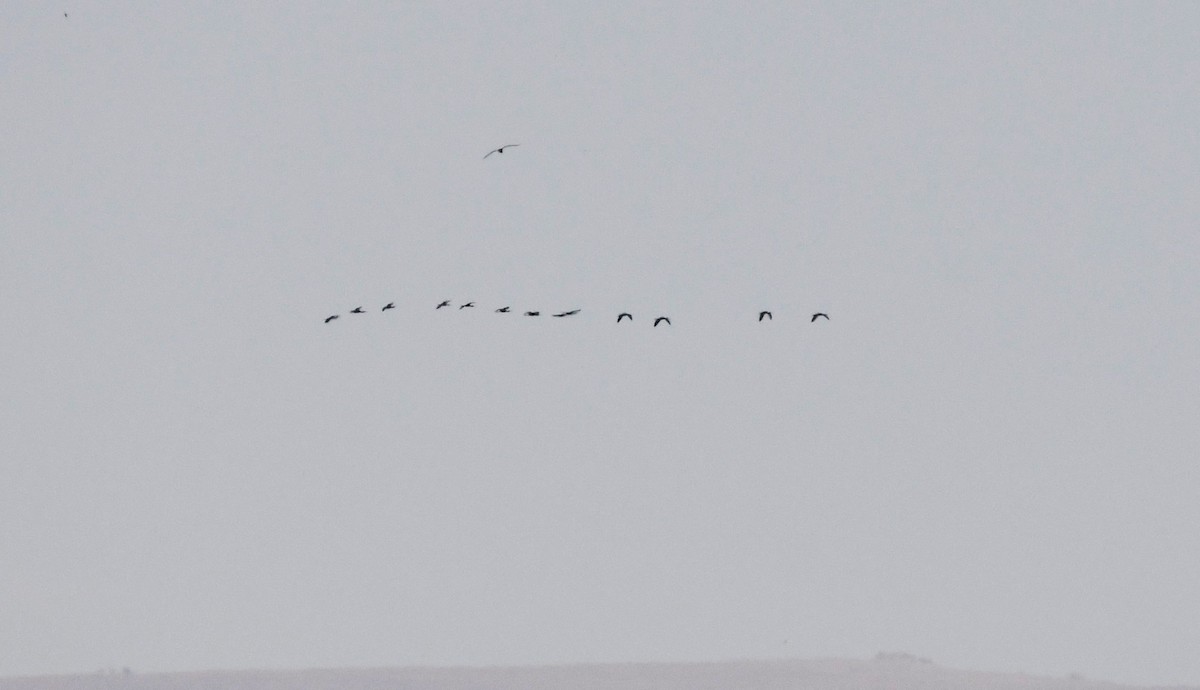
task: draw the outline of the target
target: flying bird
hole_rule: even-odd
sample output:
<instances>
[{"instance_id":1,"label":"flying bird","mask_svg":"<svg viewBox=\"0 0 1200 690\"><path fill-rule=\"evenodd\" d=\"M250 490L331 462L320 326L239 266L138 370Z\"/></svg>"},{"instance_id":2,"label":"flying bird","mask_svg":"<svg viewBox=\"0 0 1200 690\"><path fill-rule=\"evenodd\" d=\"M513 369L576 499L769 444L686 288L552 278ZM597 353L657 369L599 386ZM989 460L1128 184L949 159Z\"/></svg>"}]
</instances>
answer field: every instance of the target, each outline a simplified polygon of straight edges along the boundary
<instances>
[{"instance_id":1,"label":"flying bird","mask_svg":"<svg viewBox=\"0 0 1200 690\"><path fill-rule=\"evenodd\" d=\"M773 316L771 312L766 310L759 312L758 321L761 322L764 318L764 317L770 320L773 320Z\"/></svg>"},{"instance_id":2,"label":"flying bird","mask_svg":"<svg viewBox=\"0 0 1200 690\"><path fill-rule=\"evenodd\" d=\"M579 309L568 311L552 315L555 317L559 317L559 318L573 315L579 313Z\"/></svg>"},{"instance_id":3,"label":"flying bird","mask_svg":"<svg viewBox=\"0 0 1200 690\"><path fill-rule=\"evenodd\" d=\"M340 318L338 317L340 316L335 314L328 317L323 322L327 324L334 320Z\"/></svg>"},{"instance_id":4,"label":"flying bird","mask_svg":"<svg viewBox=\"0 0 1200 690\"><path fill-rule=\"evenodd\" d=\"M381 311L384 311L395 308L395 306L393 302L389 302L388 304L383 307Z\"/></svg>"},{"instance_id":5,"label":"flying bird","mask_svg":"<svg viewBox=\"0 0 1200 690\"><path fill-rule=\"evenodd\" d=\"M502 154L506 148L515 147L519 146L519 144L509 144L500 147L491 151L483 157L485 159L494 153L498 153Z\"/></svg>"},{"instance_id":6,"label":"flying bird","mask_svg":"<svg viewBox=\"0 0 1200 690\"><path fill-rule=\"evenodd\" d=\"M528 311L524 313L527 316L539 316L541 312L537 311Z\"/></svg>"},{"instance_id":7,"label":"flying bird","mask_svg":"<svg viewBox=\"0 0 1200 690\"><path fill-rule=\"evenodd\" d=\"M459 308L460 310L466 308L471 308L475 307L475 305L473 301L460 305Z\"/></svg>"},{"instance_id":8,"label":"flying bird","mask_svg":"<svg viewBox=\"0 0 1200 690\"><path fill-rule=\"evenodd\" d=\"M823 317L827 320L829 320L829 316L824 313L814 313L809 323L815 322L818 317Z\"/></svg>"},{"instance_id":9,"label":"flying bird","mask_svg":"<svg viewBox=\"0 0 1200 690\"><path fill-rule=\"evenodd\" d=\"M367 313L361 308L363 307L360 306L350 311L352 312L350 313L361 314Z\"/></svg>"},{"instance_id":10,"label":"flying bird","mask_svg":"<svg viewBox=\"0 0 1200 690\"><path fill-rule=\"evenodd\" d=\"M509 306L504 306L506 307L499 308L494 311L497 313L507 313L511 310Z\"/></svg>"},{"instance_id":11,"label":"flying bird","mask_svg":"<svg viewBox=\"0 0 1200 690\"><path fill-rule=\"evenodd\" d=\"M450 306L450 300L445 300L447 301L443 301L436 306L434 310L439 309L445 307Z\"/></svg>"},{"instance_id":12,"label":"flying bird","mask_svg":"<svg viewBox=\"0 0 1200 690\"><path fill-rule=\"evenodd\" d=\"M668 325L671 325L669 318L665 316L660 316L655 319L653 326L656 327L658 326L660 322L664 322Z\"/></svg>"},{"instance_id":13,"label":"flying bird","mask_svg":"<svg viewBox=\"0 0 1200 690\"><path fill-rule=\"evenodd\" d=\"M627 318L632 321L632 315L629 313L622 313L620 314L619 314L617 319L617 323L620 323L623 318Z\"/></svg>"}]
</instances>

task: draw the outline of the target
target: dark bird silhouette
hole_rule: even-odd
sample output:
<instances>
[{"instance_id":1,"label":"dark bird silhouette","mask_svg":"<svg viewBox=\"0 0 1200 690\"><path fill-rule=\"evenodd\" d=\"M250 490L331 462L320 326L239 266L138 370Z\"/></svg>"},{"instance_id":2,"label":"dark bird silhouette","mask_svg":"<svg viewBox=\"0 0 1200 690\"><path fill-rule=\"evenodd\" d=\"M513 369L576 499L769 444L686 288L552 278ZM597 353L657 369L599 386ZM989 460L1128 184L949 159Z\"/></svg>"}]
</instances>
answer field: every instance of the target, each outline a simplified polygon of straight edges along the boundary
<instances>
[{"instance_id":1,"label":"dark bird silhouette","mask_svg":"<svg viewBox=\"0 0 1200 690\"><path fill-rule=\"evenodd\" d=\"M469 302L459 306L459 310L466 308L471 308L475 307L475 306L474 302Z\"/></svg>"},{"instance_id":2,"label":"dark bird silhouette","mask_svg":"<svg viewBox=\"0 0 1200 690\"><path fill-rule=\"evenodd\" d=\"M328 323L339 318L339 317L340 316L335 314L328 317L324 320L324 323L328 324Z\"/></svg>"},{"instance_id":3,"label":"dark bird silhouette","mask_svg":"<svg viewBox=\"0 0 1200 690\"><path fill-rule=\"evenodd\" d=\"M485 159L494 153L498 153L502 154L506 148L515 147L519 146L519 144L507 144L491 151L483 157Z\"/></svg>"},{"instance_id":4,"label":"dark bird silhouette","mask_svg":"<svg viewBox=\"0 0 1200 690\"><path fill-rule=\"evenodd\" d=\"M768 319L773 320L773 316L771 312L766 310L759 312L758 321L761 322L764 318L764 317Z\"/></svg>"},{"instance_id":5,"label":"dark bird silhouette","mask_svg":"<svg viewBox=\"0 0 1200 690\"><path fill-rule=\"evenodd\" d=\"M818 317L823 317L827 320L829 320L829 316L824 313L814 313L809 323L815 322Z\"/></svg>"},{"instance_id":6,"label":"dark bird silhouette","mask_svg":"<svg viewBox=\"0 0 1200 690\"><path fill-rule=\"evenodd\" d=\"M671 325L671 322L668 317L664 316L660 316L655 319L653 326L656 327L658 326L660 322L664 322L668 325Z\"/></svg>"},{"instance_id":7,"label":"dark bird silhouette","mask_svg":"<svg viewBox=\"0 0 1200 690\"><path fill-rule=\"evenodd\" d=\"M389 302L388 304L383 307L381 311L384 311L395 308L395 306L393 302Z\"/></svg>"},{"instance_id":8,"label":"dark bird silhouette","mask_svg":"<svg viewBox=\"0 0 1200 690\"><path fill-rule=\"evenodd\" d=\"M507 313L511 310L509 306L504 306L506 307L499 308L494 311L497 313Z\"/></svg>"},{"instance_id":9,"label":"dark bird silhouette","mask_svg":"<svg viewBox=\"0 0 1200 690\"><path fill-rule=\"evenodd\" d=\"M353 310L351 310L351 313L359 314L363 314L366 313L362 308L360 305L359 307L357 307Z\"/></svg>"},{"instance_id":10,"label":"dark bird silhouette","mask_svg":"<svg viewBox=\"0 0 1200 690\"><path fill-rule=\"evenodd\" d=\"M622 313L620 314L619 314L617 319L617 323L620 323L623 318L627 318L632 321L632 315L629 313Z\"/></svg>"},{"instance_id":11,"label":"dark bird silhouette","mask_svg":"<svg viewBox=\"0 0 1200 690\"><path fill-rule=\"evenodd\" d=\"M579 308L574 310L568 311L552 315L555 317L565 317L573 315L579 313Z\"/></svg>"},{"instance_id":12,"label":"dark bird silhouette","mask_svg":"<svg viewBox=\"0 0 1200 690\"><path fill-rule=\"evenodd\" d=\"M439 309L445 307L450 306L450 300L445 300L447 301L443 301L436 306L434 310Z\"/></svg>"},{"instance_id":13,"label":"dark bird silhouette","mask_svg":"<svg viewBox=\"0 0 1200 690\"><path fill-rule=\"evenodd\" d=\"M539 316L541 312L537 311L528 311L524 313L527 316Z\"/></svg>"}]
</instances>

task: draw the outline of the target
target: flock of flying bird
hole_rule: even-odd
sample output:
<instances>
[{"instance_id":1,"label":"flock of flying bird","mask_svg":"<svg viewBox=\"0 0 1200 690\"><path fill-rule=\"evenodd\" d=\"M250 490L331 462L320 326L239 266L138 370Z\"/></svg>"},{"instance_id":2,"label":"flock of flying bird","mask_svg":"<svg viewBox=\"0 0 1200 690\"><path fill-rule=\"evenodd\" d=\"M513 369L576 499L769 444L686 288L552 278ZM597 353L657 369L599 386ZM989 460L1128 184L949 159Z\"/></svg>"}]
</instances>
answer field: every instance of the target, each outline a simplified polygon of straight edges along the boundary
<instances>
[{"instance_id":1,"label":"flock of flying bird","mask_svg":"<svg viewBox=\"0 0 1200 690\"><path fill-rule=\"evenodd\" d=\"M582 310L578 308L550 315L556 318L563 318L578 314ZM759 312L757 321L773 320L773 313L767 309ZM656 327L663 323L672 325L668 316L659 316L653 320L653 326ZM634 316L626 311L617 315L617 323L627 320L632 321ZM821 311L811 315L810 323L822 318L829 320L829 316ZM474 300L457 305L459 310L476 307ZM435 310L453 306L449 300L445 300L435 305ZM495 313L507 314L511 312L511 306L504 306L494 310ZM537 317L541 315L540 311L532 310L523 312L525 316ZM380 310L384 312L396 308L395 302L389 302ZM350 311L351 314L367 314L361 305ZM333 314L323 320L327 324L339 318L341 314Z\"/></svg>"},{"instance_id":2,"label":"flock of flying bird","mask_svg":"<svg viewBox=\"0 0 1200 690\"><path fill-rule=\"evenodd\" d=\"M483 157L484 161L493 154L503 154L506 149L520 146L520 144L507 144L490 151ZM553 317L560 318L572 316L579 313L579 308L568 311L552 314ZM764 310L758 313L758 321L773 320L772 311ZM658 316L652 323L655 328L662 323L672 325L668 316ZM617 317L617 323L627 320L632 321L633 315L627 312L622 312ZM819 318L829 319L828 315L822 312L812 314L810 322L814 322ZM451 303L448 299L436 305L435 310L450 307ZM458 309L474 308L476 304L471 301L459 305ZM508 313L512 310L508 305L494 310L497 313ZM339 318L340 314L333 314L323 320L327 324ZM366 314L361 305L349 312L353 314ZM395 308L395 302L389 302L380 311L387 311ZM541 311L525 311L524 316L540 316Z\"/></svg>"}]
</instances>

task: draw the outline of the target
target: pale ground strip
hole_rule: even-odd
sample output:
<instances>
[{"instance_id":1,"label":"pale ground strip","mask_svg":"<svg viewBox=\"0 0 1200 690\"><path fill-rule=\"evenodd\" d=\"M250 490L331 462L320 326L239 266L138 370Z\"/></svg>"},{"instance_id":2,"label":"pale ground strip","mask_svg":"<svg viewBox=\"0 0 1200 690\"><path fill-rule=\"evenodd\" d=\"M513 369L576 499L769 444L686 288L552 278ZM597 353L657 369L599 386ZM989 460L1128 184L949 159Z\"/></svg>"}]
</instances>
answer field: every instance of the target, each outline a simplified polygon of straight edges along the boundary
<instances>
[{"instance_id":1,"label":"pale ground strip","mask_svg":"<svg viewBox=\"0 0 1200 690\"><path fill-rule=\"evenodd\" d=\"M94 674L7 678L0 679L0 690L495 690L886 690L1119 690L1137 687L1090 680L1078 676L1054 677L978 672L945 668L908 654L893 654L870 660L787 660L702 663L589 664L531 667L344 669L281 671L217 671L159 674L104 672Z\"/></svg>"}]
</instances>

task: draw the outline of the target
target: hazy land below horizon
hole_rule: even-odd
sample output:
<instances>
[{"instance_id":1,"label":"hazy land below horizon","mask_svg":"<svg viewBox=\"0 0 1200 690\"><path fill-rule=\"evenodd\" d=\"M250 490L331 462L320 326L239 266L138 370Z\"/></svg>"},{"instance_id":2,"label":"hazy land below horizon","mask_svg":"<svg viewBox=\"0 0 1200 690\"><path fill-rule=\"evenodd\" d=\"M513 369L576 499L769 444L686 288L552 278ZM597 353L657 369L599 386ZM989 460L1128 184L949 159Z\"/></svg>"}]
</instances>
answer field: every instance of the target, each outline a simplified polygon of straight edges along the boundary
<instances>
[{"instance_id":1,"label":"hazy land below horizon","mask_svg":"<svg viewBox=\"0 0 1200 690\"><path fill-rule=\"evenodd\" d=\"M575 664L532 666L351 668L337 669L258 670L224 670L141 674L129 669L104 669L88 674L0 678L0 690L275 690L283 687L292 690L476 690L484 688L491 690L786 690L1100 690L1166 689L1183 690L1191 686L1127 685L1092 679L1076 673L1056 677L1021 673L1001 673L948 668L910 653L880 653L871 659L779 659L712 662Z\"/></svg>"}]
</instances>

